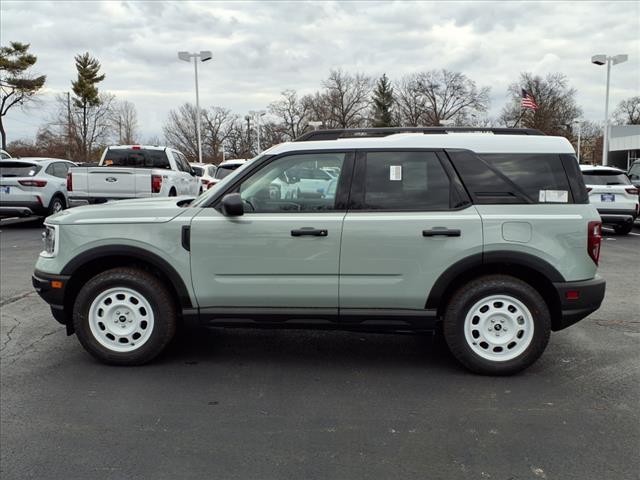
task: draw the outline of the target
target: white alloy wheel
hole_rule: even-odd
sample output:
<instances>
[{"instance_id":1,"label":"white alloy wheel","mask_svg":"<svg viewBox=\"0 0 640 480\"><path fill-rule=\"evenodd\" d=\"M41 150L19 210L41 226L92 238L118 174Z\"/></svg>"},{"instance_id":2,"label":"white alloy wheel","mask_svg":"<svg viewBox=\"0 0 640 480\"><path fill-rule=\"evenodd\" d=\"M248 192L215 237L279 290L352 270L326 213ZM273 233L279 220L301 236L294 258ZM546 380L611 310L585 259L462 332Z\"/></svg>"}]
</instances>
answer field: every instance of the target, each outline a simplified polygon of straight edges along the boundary
<instances>
[{"instance_id":1,"label":"white alloy wheel","mask_svg":"<svg viewBox=\"0 0 640 480\"><path fill-rule=\"evenodd\" d=\"M534 329L533 317L526 305L514 297L506 295L491 295L477 302L469 310L464 321L464 332L466 341L473 352L485 359L498 362L512 360L522 354L528 347L533 339Z\"/></svg>"},{"instance_id":2,"label":"white alloy wheel","mask_svg":"<svg viewBox=\"0 0 640 480\"><path fill-rule=\"evenodd\" d=\"M109 350L116 352L129 352L139 349L151 336L154 326L154 318L153 311L149 302L142 294L129 288L121 287L115 287L102 292L92 302L89 311L89 322L90 330L97 342Z\"/></svg>"}]
</instances>

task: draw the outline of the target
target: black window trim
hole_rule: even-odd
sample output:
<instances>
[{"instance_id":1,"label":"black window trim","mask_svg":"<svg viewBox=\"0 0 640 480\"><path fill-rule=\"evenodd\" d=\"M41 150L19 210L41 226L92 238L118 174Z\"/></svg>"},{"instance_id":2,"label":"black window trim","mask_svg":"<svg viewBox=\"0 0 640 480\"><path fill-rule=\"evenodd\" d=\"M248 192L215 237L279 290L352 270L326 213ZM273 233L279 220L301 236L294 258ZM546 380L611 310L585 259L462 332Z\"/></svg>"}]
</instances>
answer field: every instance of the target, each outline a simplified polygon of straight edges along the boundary
<instances>
[{"instance_id":1,"label":"black window trim","mask_svg":"<svg viewBox=\"0 0 640 480\"><path fill-rule=\"evenodd\" d=\"M298 155L327 154L339 154L341 153L345 155L343 165L336 189L335 208L331 210L307 211L300 211L296 210L279 212L247 212L253 214L286 215L295 214L327 214L339 212L346 212L349 199L355 161L354 160L356 152L354 149L315 149L313 150L304 150L284 152L278 155L266 156L247 168L239 178L225 189L202 205L202 208L214 208L221 213L221 201L224 196L230 193L235 193L243 182L263 168L275 161L283 158Z\"/></svg>"},{"instance_id":2,"label":"black window trim","mask_svg":"<svg viewBox=\"0 0 640 480\"><path fill-rule=\"evenodd\" d=\"M367 148L357 150L353 176L350 200L348 206L347 211L352 212L364 213L387 212L439 212L460 211L468 208L473 204L470 198L457 174L446 155L444 149L426 148L399 148L387 147L385 148ZM396 208L378 209L362 208L359 206L362 202L364 193L364 179L366 156L369 153L375 153L378 152L414 152L435 153L436 156L449 180L450 185L449 208L430 209L422 208L412 208L400 209ZM452 193L458 196L458 207L452 206Z\"/></svg>"}]
</instances>

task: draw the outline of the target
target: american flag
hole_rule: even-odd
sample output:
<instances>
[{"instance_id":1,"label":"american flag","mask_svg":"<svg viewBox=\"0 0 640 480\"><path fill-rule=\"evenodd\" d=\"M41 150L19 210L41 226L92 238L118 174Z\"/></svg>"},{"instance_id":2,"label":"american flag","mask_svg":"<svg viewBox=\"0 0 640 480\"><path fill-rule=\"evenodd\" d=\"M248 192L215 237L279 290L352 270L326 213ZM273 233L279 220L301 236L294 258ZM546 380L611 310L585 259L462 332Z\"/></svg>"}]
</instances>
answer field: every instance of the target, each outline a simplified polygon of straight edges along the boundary
<instances>
[{"instance_id":1,"label":"american flag","mask_svg":"<svg viewBox=\"0 0 640 480\"><path fill-rule=\"evenodd\" d=\"M521 94L522 98L521 99L521 107L531 109L535 111L539 108L532 94L528 92L524 89L522 89Z\"/></svg>"}]
</instances>

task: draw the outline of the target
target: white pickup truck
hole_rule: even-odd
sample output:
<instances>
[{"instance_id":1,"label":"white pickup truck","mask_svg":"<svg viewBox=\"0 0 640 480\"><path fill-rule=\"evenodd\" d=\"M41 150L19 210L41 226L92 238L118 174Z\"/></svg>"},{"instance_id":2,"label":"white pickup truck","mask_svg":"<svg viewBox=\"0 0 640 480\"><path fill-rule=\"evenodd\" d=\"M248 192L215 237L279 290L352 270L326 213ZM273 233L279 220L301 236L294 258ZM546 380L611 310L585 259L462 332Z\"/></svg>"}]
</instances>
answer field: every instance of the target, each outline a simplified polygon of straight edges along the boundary
<instances>
[{"instance_id":1,"label":"white pickup truck","mask_svg":"<svg viewBox=\"0 0 640 480\"><path fill-rule=\"evenodd\" d=\"M182 153L170 147L127 145L125 146L111 146L106 148L97 166L83 166L71 168L66 179L70 206L99 203L111 200L150 197L161 197L186 195L197 196L201 191L201 182Z\"/></svg>"}]
</instances>

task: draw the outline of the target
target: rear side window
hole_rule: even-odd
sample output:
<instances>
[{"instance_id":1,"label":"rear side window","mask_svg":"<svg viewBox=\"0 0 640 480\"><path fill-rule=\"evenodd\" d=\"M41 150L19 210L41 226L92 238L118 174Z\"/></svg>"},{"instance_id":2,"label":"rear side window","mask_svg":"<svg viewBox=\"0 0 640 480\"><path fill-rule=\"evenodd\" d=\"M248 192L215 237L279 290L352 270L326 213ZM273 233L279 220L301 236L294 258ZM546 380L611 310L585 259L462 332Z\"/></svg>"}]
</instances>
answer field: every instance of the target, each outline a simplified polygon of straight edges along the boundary
<instances>
[{"instance_id":1,"label":"rear side window","mask_svg":"<svg viewBox=\"0 0 640 480\"><path fill-rule=\"evenodd\" d=\"M240 164L231 164L229 165L219 165L215 173L215 178L220 179L224 178L235 170L240 167Z\"/></svg>"},{"instance_id":2,"label":"rear side window","mask_svg":"<svg viewBox=\"0 0 640 480\"><path fill-rule=\"evenodd\" d=\"M446 210L450 208L451 188L449 179L436 154L432 152L389 152L368 152L365 159L359 158L356 176L359 184L356 188L353 197L354 208L368 210Z\"/></svg>"},{"instance_id":3,"label":"rear side window","mask_svg":"<svg viewBox=\"0 0 640 480\"><path fill-rule=\"evenodd\" d=\"M582 172L584 177L585 184L590 185L627 185L631 184L629 178L623 173L613 170L595 170L589 171L587 170Z\"/></svg>"},{"instance_id":4,"label":"rear side window","mask_svg":"<svg viewBox=\"0 0 640 480\"><path fill-rule=\"evenodd\" d=\"M136 168L151 168L170 169L168 157L164 151L157 150L109 149L105 156L103 164L105 166Z\"/></svg>"},{"instance_id":5,"label":"rear side window","mask_svg":"<svg viewBox=\"0 0 640 480\"><path fill-rule=\"evenodd\" d=\"M43 168L39 165L27 163L23 163L7 161L3 161L0 165L0 176L5 178L12 177L29 177L34 176Z\"/></svg>"},{"instance_id":6,"label":"rear side window","mask_svg":"<svg viewBox=\"0 0 640 480\"><path fill-rule=\"evenodd\" d=\"M453 163L467 189L477 204L512 204L535 203L574 203L571 188L560 155L550 154L485 154L477 155L468 151L449 151Z\"/></svg>"}]
</instances>

